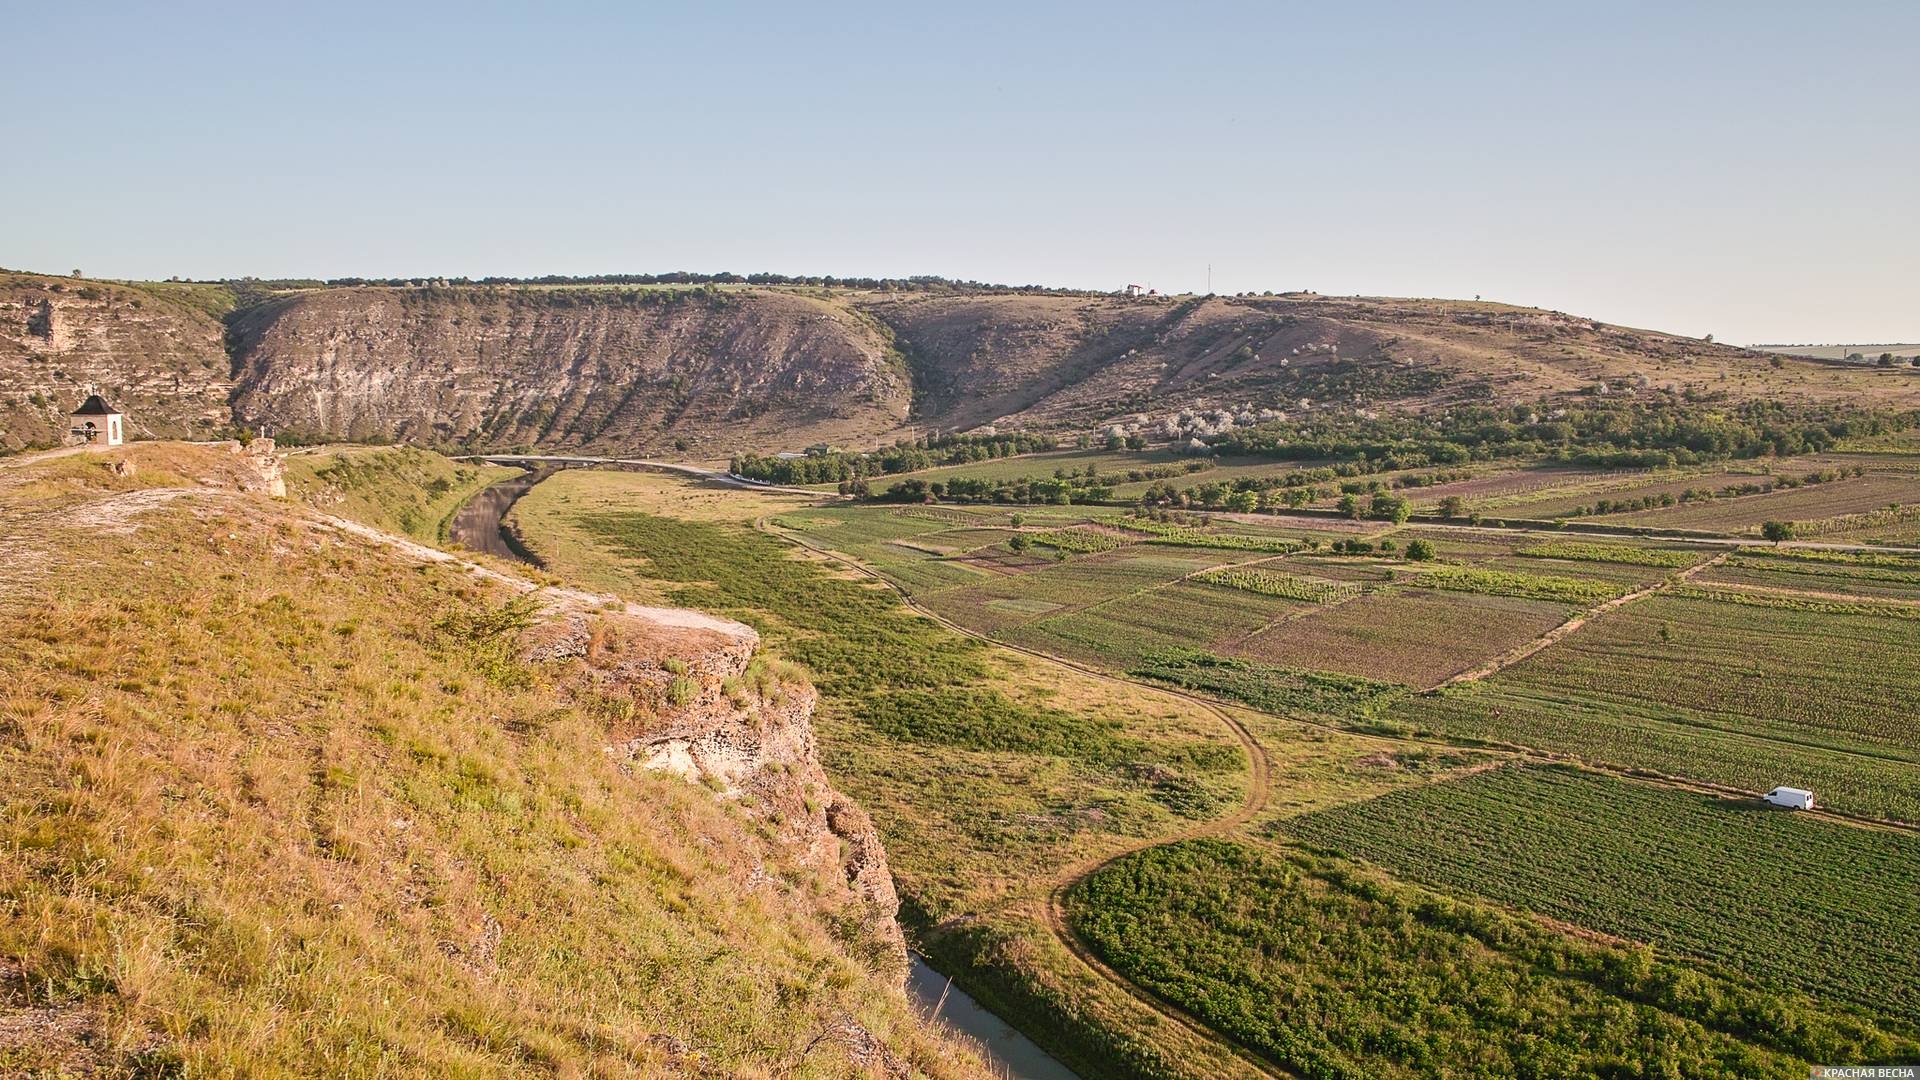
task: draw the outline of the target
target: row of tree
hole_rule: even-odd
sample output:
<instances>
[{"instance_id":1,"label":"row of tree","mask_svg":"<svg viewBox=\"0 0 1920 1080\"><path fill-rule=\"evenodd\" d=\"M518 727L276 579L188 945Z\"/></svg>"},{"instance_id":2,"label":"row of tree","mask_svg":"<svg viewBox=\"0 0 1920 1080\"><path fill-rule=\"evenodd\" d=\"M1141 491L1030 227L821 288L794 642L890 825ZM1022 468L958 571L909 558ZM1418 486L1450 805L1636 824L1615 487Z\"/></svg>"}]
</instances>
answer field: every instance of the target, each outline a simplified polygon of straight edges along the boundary
<instances>
[{"instance_id":1,"label":"row of tree","mask_svg":"<svg viewBox=\"0 0 1920 1080\"><path fill-rule=\"evenodd\" d=\"M1532 457L1591 467L1656 468L1718 459L1792 455L1828 450L1841 439L1881 434L1920 426L1920 413L1837 407L1796 406L1776 401L1698 402L1673 397L1646 401L1568 406L1541 417L1536 406L1462 406L1431 415L1365 416L1356 414L1276 422L1234 430L1211 442L1216 453L1293 460L1367 460L1394 469L1516 457Z\"/></svg>"},{"instance_id":2,"label":"row of tree","mask_svg":"<svg viewBox=\"0 0 1920 1080\"><path fill-rule=\"evenodd\" d=\"M920 471L941 466L991 460L1054 448L1054 438L1018 432L992 435L947 435L901 443L876 451L852 453L819 448L800 456L764 456L744 453L731 460L730 469L735 475L763 482L787 485L841 483L873 477Z\"/></svg>"}]
</instances>

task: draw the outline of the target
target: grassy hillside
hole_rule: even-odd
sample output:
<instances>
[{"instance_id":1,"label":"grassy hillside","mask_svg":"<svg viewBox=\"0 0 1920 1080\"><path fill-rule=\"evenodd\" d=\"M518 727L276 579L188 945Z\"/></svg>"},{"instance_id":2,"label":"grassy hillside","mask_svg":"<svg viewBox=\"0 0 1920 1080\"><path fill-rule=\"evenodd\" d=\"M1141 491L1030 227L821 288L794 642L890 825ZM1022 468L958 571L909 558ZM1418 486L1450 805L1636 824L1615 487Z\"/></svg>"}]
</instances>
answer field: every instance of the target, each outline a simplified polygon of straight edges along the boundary
<instances>
[{"instance_id":1,"label":"grassy hillside","mask_svg":"<svg viewBox=\"0 0 1920 1080\"><path fill-rule=\"evenodd\" d=\"M385 447L324 447L294 452L287 457L287 483L289 496L323 510L430 543L443 541L452 515L476 492L521 470L481 463L458 463L430 451L408 446Z\"/></svg>"},{"instance_id":2,"label":"grassy hillside","mask_svg":"<svg viewBox=\"0 0 1920 1080\"><path fill-rule=\"evenodd\" d=\"M625 770L606 752L608 719L556 692L557 671L513 661L505 636L530 616L513 590L452 565L425 565L315 522L295 505L231 493L223 481L234 457L212 449L153 444L0 469L0 686L0 1063L4 1075L499 1076L866 1076L877 1061L937 1077L981 1076L969 1056L928 1032L819 898L829 891L743 804L668 775ZM108 470L115 459L134 462L132 477Z\"/></svg>"},{"instance_id":3,"label":"grassy hillside","mask_svg":"<svg viewBox=\"0 0 1920 1080\"><path fill-rule=\"evenodd\" d=\"M1085 427L1146 416L1155 423L1183 409L1284 410L1536 401L1593 393L1724 394L1734 400L1843 401L1909 408L1920 403L1920 372L1850 368L1717 345L1706 340L1616 326L1568 314L1494 303L1406 298L1297 296L1126 299L1107 296L872 296L853 301L891 328L915 375L914 419L947 430L988 423L1027 428Z\"/></svg>"}]
</instances>

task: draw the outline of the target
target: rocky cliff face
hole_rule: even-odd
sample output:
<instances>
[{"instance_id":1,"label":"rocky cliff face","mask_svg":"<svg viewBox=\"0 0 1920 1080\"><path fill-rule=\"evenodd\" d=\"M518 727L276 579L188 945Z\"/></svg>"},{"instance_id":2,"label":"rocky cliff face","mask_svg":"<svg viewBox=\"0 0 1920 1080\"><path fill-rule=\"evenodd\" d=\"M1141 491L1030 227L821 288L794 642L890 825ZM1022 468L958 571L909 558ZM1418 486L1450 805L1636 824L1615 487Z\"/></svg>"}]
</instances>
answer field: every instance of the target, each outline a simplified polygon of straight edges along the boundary
<instances>
[{"instance_id":1,"label":"rocky cliff face","mask_svg":"<svg viewBox=\"0 0 1920 1080\"><path fill-rule=\"evenodd\" d=\"M151 283L136 288L14 274L0 277L0 450L51 441L65 430L65 413L90 382L124 405L135 435L196 435L234 422L306 439L391 439L444 447L667 454L706 459L832 443L865 447L928 429L963 432L985 426L1077 432L1113 423L1151 424L1183 410L1272 411L1432 406L1465 401L1538 401L1580 392L1695 391L1741 397L1847 401L1905 408L1920 404L1920 381L1764 356L1697 340L1603 324L1560 313L1474 302L1321 296L1141 298L994 293L948 295L751 288L721 290L569 286L345 288L282 293L222 322L214 316L237 299L221 287Z\"/></svg>"},{"instance_id":2,"label":"rocky cliff face","mask_svg":"<svg viewBox=\"0 0 1920 1080\"><path fill-rule=\"evenodd\" d=\"M663 772L709 788L716 798L733 802L769 830L779 857L807 870L823 887L821 902L854 939L847 943L897 982L904 980L908 961L897 917L899 902L879 837L865 811L833 788L819 762L811 719L817 695L796 670L757 658L758 635L746 626L689 612L629 606L620 611L574 608L524 633L521 656L529 662L571 666L568 693L609 720L609 753L630 769ZM782 888L776 868L760 865L747 878L750 888Z\"/></svg>"},{"instance_id":3,"label":"rocky cliff face","mask_svg":"<svg viewBox=\"0 0 1920 1080\"><path fill-rule=\"evenodd\" d=\"M445 445L726 453L734 447L870 439L904 421L910 397L909 377L880 331L849 310L793 293L594 289L335 289L294 295L248 311L235 321L236 415L245 423L318 437L403 439Z\"/></svg>"},{"instance_id":4,"label":"rocky cliff face","mask_svg":"<svg viewBox=\"0 0 1920 1080\"><path fill-rule=\"evenodd\" d=\"M126 412L130 437L208 437L229 423L228 397L231 387L220 322L213 314L168 296L164 286L149 288L23 274L0 274L0 451L59 444L69 425L68 416L93 386Z\"/></svg>"}]
</instances>

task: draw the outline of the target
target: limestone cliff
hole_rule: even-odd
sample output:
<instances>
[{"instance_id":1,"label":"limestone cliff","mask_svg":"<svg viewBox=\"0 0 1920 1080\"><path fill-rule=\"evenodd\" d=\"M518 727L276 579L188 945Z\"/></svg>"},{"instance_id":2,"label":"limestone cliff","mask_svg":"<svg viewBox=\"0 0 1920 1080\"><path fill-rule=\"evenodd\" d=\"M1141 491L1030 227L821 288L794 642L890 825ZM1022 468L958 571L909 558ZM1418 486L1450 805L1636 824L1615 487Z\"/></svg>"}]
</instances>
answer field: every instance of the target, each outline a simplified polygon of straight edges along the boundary
<instances>
[{"instance_id":1,"label":"limestone cliff","mask_svg":"<svg viewBox=\"0 0 1920 1080\"><path fill-rule=\"evenodd\" d=\"M857 440L890 431L906 418L910 381L880 330L845 308L792 292L667 290L491 288L405 289L367 288L301 292L246 311L234 323L236 378L234 412L243 423L327 438L391 438L442 445L640 450L663 448L720 455L742 446Z\"/></svg>"},{"instance_id":2,"label":"limestone cliff","mask_svg":"<svg viewBox=\"0 0 1920 1080\"><path fill-rule=\"evenodd\" d=\"M215 313L189 302L186 287L138 286L0 272L0 451L57 444L67 431L69 413L93 386L126 412L130 437L207 437L229 424L229 368L222 341L223 327Z\"/></svg>"},{"instance_id":3,"label":"limestone cliff","mask_svg":"<svg viewBox=\"0 0 1920 1080\"><path fill-rule=\"evenodd\" d=\"M704 786L767 826L781 855L812 871L828 887L823 902L858 939L848 943L897 981L904 979L907 960L903 936L896 919L899 904L882 844L866 812L832 787L818 759L811 719L817 695L794 668L758 658L759 635L743 625L692 613L627 605L621 611L574 607L522 634L522 656L527 662L571 666L570 694L609 720L609 753L626 768L664 772ZM749 878L751 887L772 888L777 877L761 866Z\"/></svg>"}]
</instances>

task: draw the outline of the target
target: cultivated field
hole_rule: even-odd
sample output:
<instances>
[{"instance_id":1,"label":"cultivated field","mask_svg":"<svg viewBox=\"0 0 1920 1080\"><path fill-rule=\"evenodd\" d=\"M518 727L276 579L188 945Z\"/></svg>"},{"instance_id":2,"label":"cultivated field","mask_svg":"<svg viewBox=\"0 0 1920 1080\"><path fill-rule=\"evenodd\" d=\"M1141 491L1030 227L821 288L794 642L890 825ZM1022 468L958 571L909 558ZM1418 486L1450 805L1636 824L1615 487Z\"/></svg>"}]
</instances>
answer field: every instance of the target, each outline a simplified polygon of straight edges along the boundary
<instances>
[{"instance_id":1,"label":"cultivated field","mask_svg":"<svg viewBox=\"0 0 1920 1080\"><path fill-rule=\"evenodd\" d=\"M1263 514L1131 514L1117 507L854 503L827 505L652 476L579 473L542 484L516 512L523 531L557 569L625 592L730 613L759 625L777 651L816 672L823 756L838 782L876 815L919 943L982 999L1091 1072L1140 1077L1244 1074L1245 1064L1159 1015L1141 986L1275 1063L1307 1075L1427 1075L1442 1061L1473 1060L1478 1075L1561 1075L1625 1061L1695 1076L1779 1074L1818 1060L1888 1060L1910 1051L1902 1012L1825 967L1793 987L1765 987L1727 966L1742 939L1709 917L1710 882L1654 897L1677 908L1630 908L1624 890L1577 909L1556 851L1660 862L1671 856L1519 785L1564 776L1538 767L1480 772L1524 750L1758 793L1778 784L1809 786L1840 812L1919 820L1920 738L1902 703L1920 698L1909 650L1920 618L1920 557L1853 553ZM1645 798L1648 829L1689 830L1673 850L1763 851L1766 828L1813 828L1776 878L1842 883L1888 834L1806 818L1707 815L1730 802L1644 782L1576 777ZM1516 847L1509 868L1447 879L1362 846L1373 820L1407 823L1420 851L1465 869L1485 863L1460 838L1493 835ZM1112 971L1104 976L1073 957L1047 896L1084 867L1093 874L1065 894L1071 924ZM1805 908L1807 947L1844 938L1856 923L1833 904ZM1471 813L1537 818L1537 834L1420 809L1456 790ZM1534 873L1550 926L1498 911ZM1298 851L1294 840L1367 858L1421 888ZM876 573L950 626L926 620L848 564ZM1225 718L1258 745L1266 780L1256 782ZM1618 483L1593 471L1546 469L1565 483ZM1868 922L1909 916L1865 897ZM1884 951L1887 933L1868 927L1855 942ZM1608 940L1650 938L1657 954ZM1632 918L1671 923L1662 938Z\"/></svg>"},{"instance_id":2,"label":"cultivated field","mask_svg":"<svg viewBox=\"0 0 1920 1080\"><path fill-rule=\"evenodd\" d=\"M1738 801L1559 768L1502 768L1456 781L1413 788L1286 822L1287 835L1366 860L1429 886L1467 892L1605 933L1742 971L1761 984L1789 986L1825 1002L1849 1002L1918 1025L1920 1022L1920 834L1846 825Z\"/></svg>"},{"instance_id":3,"label":"cultivated field","mask_svg":"<svg viewBox=\"0 0 1920 1080\"><path fill-rule=\"evenodd\" d=\"M1208 840L1153 848L1107 865L1076 887L1068 901L1073 924L1107 963L1298 1076L1324 1077L1667 1075L1684 1076L1769 1076L1795 1073L1800 1061L1877 1060L1920 1052L1920 1045L1806 998L1656 957L1649 952L1577 938L1476 904L1448 899L1329 863L1247 844Z\"/></svg>"},{"instance_id":4,"label":"cultivated field","mask_svg":"<svg viewBox=\"0 0 1920 1080\"><path fill-rule=\"evenodd\" d=\"M1703 587L1628 605L1488 680L1406 700L1393 714L1407 723L1445 735L1505 742L1761 792L1779 784L1814 788L1830 806L1866 814L1920 822L1920 726L1911 705L1920 698L1920 666L1905 660L1920 629L1920 609L1711 590Z\"/></svg>"}]
</instances>

